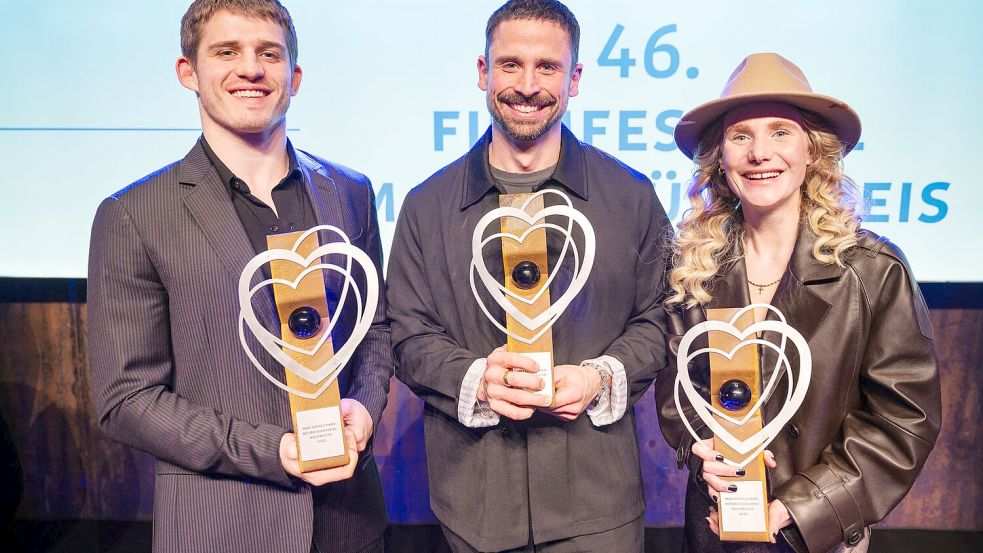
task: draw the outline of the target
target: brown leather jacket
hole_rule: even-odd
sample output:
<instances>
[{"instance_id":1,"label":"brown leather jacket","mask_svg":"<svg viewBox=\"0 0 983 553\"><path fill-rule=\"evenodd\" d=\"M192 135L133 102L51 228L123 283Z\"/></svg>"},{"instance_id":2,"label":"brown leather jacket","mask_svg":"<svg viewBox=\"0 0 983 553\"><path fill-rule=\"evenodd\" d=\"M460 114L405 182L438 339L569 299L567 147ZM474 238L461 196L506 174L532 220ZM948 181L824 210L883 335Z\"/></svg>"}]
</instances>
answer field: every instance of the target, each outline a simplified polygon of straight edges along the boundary
<instances>
[{"instance_id":1,"label":"brown leather jacket","mask_svg":"<svg viewBox=\"0 0 983 553\"><path fill-rule=\"evenodd\" d=\"M935 443L941 423L940 387L932 326L928 310L901 251L885 239L867 231L844 259L845 267L819 263L810 252L816 236L804 225L772 303L785 314L787 321L808 340L813 359L812 380L805 401L791 421L770 445L779 465L769 472L770 493L787 507L795 524L782 532L788 544L797 551L825 552L843 542L851 546L862 539L864 528L883 519L908 492ZM693 440L681 423L673 399L677 345L685 331L706 318L703 308L670 310L670 367L656 381L656 396L662 433L676 452L679 465L689 464L691 475L687 493L686 542L702 551L720 547L703 520L711 504L701 477L701 460L689 454ZM711 290L713 298L708 307L740 307L750 304L743 258L723 268ZM706 398L709 370L703 355L690 364L691 378ZM784 378L763 411L766 422L778 413L788 385ZM762 382L766 382L775 363L771 349L762 348ZM711 435L691 413L689 419L702 437ZM793 351L791 366L797 371L798 360Z\"/></svg>"}]
</instances>

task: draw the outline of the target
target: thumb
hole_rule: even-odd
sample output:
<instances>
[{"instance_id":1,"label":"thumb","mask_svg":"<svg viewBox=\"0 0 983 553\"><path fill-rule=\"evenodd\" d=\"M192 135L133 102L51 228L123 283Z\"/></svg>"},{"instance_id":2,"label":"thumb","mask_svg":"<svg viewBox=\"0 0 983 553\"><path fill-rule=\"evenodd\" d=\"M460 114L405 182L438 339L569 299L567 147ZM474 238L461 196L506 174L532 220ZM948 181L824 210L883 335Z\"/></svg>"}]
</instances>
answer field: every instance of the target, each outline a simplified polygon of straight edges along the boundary
<instances>
[{"instance_id":1,"label":"thumb","mask_svg":"<svg viewBox=\"0 0 983 553\"><path fill-rule=\"evenodd\" d=\"M284 455L288 460L297 461L299 456L298 448L295 436L293 433L285 433L282 439L281 449Z\"/></svg>"},{"instance_id":2,"label":"thumb","mask_svg":"<svg viewBox=\"0 0 983 553\"><path fill-rule=\"evenodd\" d=\"M356 463L358 460L358 448L357 441L354 434L350 429L346 428L345 431L345 438L349 459L349 465Z\"/></svg>"}]
</instances>

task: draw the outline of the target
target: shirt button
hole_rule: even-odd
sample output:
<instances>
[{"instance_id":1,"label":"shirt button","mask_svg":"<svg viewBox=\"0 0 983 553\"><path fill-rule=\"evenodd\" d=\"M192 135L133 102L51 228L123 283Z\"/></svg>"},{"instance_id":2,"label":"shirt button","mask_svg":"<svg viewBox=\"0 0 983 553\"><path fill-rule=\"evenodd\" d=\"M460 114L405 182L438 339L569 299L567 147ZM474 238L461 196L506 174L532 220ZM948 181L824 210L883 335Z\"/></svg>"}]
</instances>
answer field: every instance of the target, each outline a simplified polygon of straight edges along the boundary
<instances>
[{"instance_id":1,"label":"shirt button","mask_svg":"<svg viewBox=\"0 0 983 553\"><path fill-rule=\"evenodd\" d=\"M800 431L794 423L790 423L787 425L787 429L790 435L793 439L797 439L800 435Z\"/></svg>"},{"instance_id":2,"label":"shirt button","mask_svg":"<svg viewBox=\"0 0 983 553\"><path fill-rule=\"evenodd\" d=\"M277 225L273 225L270 227L270 231L276 233L274 232L278 232L279 228Z\"/></svg>"}]
</instances>

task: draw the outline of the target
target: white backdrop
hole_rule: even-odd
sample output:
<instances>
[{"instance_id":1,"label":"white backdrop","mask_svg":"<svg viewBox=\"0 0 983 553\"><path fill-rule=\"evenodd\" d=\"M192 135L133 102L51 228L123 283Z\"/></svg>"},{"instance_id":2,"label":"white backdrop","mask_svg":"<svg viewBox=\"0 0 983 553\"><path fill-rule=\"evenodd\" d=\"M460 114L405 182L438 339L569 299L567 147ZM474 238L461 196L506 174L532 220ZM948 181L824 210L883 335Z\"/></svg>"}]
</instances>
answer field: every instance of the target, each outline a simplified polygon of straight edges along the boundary
<instances>
[{"instance_id":1,"label":"white backdrop","mask_svg":"<svg viewBox=\"0 0 983 553\"><path fill-rule=\"evenodd\" d=\"M983 3L967 0L930 2L829 0L822 2L763 0L696 2L569 1L582 26L580 56L584 69L579 96L571 100L567 121L574 133L649 175L669 214L677 220L691 164L672 144L671 130L681 112L717 95L732 70L747 53L775 50L802 67L815 89L847 101L862 115L862 149L847 156L847 171L865 192L871 208L865 226L892 239L904 249L920 281L983 281L983 261L977 241L983 215L983 185L980 181L983 76L978 59L983 52L983 34L978 32ZM1 0L0 32L5 39L0 92L1 219L6 225L0 245L0 276L84 277L91 220L100 199L185 154L201 131L194 94L179 85L172 69L179 52L179 21L190 0L139 2L120 0ZM463 154L489 123L483 93L477 88L476 57L484 50L484 22L501 1L406 0L284 0L297 24L304 81L287 117L293 144L366 173L374 181L386 249L404 194L430 174Z\"/></svg>"}]
</instances>

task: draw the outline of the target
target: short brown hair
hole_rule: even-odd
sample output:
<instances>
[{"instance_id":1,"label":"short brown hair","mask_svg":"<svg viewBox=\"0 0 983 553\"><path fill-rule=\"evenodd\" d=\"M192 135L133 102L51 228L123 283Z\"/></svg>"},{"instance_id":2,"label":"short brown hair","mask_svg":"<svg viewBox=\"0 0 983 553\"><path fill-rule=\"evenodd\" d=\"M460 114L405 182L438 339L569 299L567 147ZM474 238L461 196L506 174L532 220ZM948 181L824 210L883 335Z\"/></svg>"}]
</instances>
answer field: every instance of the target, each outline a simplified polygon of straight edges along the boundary
<instances>
[{"instance_id":1,"label":"short brown hair","mask_svg":"<svg viewBox=\"0 0 983 553\"><path fill-rule=\"evenodd\" d=\"M234 13L263 18L278 24L283 29L287 44L288 54L292 66L296 66L298 54L298 45L296 32L290 15L286 8L277 0L195 0L189 7L182 19L180 32L182 54L194 64L197 51L201 38L202 27L215 13L223 9Z\"/></svg>"},{"instance_id":2,"label":"short brown hair","mask_svg":"<svg viewBox=\"0 0 983 553\"><path fill-rule=\"evenodd\" d=\"M577 64L579 50L580 32L579 23L571 11L563 4L556 0L509 0L491 15L486 26L486 37L485 56L487 57L494 32L502 22L516 20L529 20L550 22L558 25L567 32L570 42L573 67Z\"/></svg>"}]
</instances>

